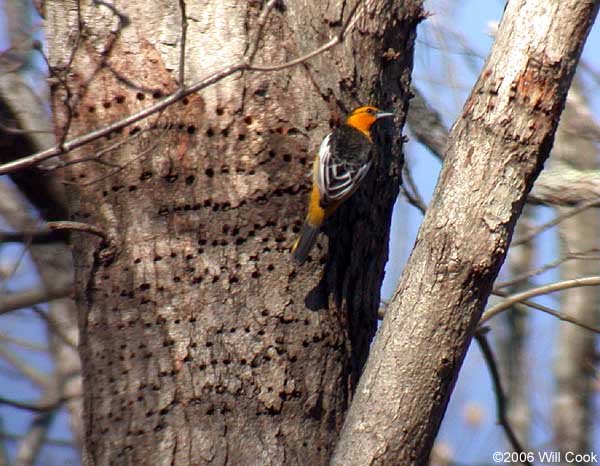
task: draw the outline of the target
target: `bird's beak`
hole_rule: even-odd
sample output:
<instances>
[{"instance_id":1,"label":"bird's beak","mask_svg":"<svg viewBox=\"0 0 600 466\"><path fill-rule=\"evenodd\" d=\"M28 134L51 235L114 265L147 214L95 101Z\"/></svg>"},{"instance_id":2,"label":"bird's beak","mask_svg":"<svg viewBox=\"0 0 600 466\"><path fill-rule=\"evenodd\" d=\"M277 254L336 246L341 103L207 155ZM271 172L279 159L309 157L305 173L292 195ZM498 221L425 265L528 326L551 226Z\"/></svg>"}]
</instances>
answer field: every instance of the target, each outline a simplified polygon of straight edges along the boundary
<instances>
[{"instance_id":1,"label":"bird's beak","mask_svg":"<svg viewBox=\"0 0 600 466\"><path fill-rule=\"evenodd\" d=\"M394 113L392 112L387 112L381 111L376 114L377 119L394 116Z\"/></svg>"}]
</instances>

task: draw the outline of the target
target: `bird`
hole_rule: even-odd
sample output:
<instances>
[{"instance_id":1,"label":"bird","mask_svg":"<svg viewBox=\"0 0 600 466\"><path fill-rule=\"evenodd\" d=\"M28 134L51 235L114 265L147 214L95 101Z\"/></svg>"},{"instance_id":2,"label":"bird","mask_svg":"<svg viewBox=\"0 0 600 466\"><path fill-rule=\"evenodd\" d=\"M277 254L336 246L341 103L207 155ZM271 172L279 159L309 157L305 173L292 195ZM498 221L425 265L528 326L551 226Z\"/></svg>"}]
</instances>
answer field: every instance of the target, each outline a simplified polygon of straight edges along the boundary
<instances>
[{"instance_id":1,"label":"bird","mask_svg":"<svg viewBox=\"0 0 600 466\"><path fill-rule=\"evenodd\" d=\"M292 258L301 266L305 261L317 238L319 231L325 220L333 214L339 206L353 194L362 182L369 170L372 162L373 143L371 130L375 122L382 118L394 116L395 113L383 111L374 106L369 105L356 108L348 115L343 124L325 136L321 144L313 166L312 185L307 214L299 236L292 247Z\"/></svg>"}]
</instances>

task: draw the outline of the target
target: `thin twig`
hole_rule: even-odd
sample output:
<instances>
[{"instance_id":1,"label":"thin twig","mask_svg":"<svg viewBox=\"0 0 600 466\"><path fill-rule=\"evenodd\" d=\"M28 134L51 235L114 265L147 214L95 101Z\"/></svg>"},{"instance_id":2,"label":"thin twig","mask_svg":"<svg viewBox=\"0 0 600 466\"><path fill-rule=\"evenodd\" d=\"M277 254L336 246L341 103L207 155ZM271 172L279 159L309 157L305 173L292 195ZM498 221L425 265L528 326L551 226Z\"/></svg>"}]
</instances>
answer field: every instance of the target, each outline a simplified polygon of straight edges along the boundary
<instances>
[{"instance_id":1,"label":"thin twig","mask_svg":"<svg viewBox=\"0 0 600 466\"><path fill-rule=\"evenodd\" d=\"M84 183L74 183L63 181L64 184L76 184L79 186L89 186L111 177L123 170L134 162L145 157L148 154L153 152L155 148L159 146L163 135L167 132L167 127L165 127L162 133L156 139L154 144L141 152L134 157L123 165L119 165L111 172L94 179L95 180L88 181Z\"/></svg>"},{"instance_id":2,"label":"thin twig","mask_svg":"<svg viewBox=\"0 0 600 466\"><path fill-rule=\"evenodd\" d=\"M56 335L62 342L74 349L78 350L77 343L71 339L63 332L60 324L48 313L41 309L36 305L30 306L34 312L45 322L48 327L49 333Z\"/></svg>"},{"instance_id":3,"label":"thin twig","mask_svg":"<svg viewBox=\"0 0 600 466\"><path fill-rule=\"evenodd\" d=\"M59 408L63 403L70 398L62 398L55 403L45 404L38 404L16 401L18 400L13 400L0 396L0 404L7 405L16 408L36 412L47 412L55 410Z\"/></svg>"},{"instance_id":4,"label":"thin twig","mask_svg":"<svg viewBox=\"0 0 600 466\"><path fill-rule=\"evenodd\" d=\"M71 440L65 439L49 438L45 440L45 444L47 445L70 448L79 451L79 447L75 445L75 442ZM3 431L0 431L0 440L6 440L14 442L20 442L25 436Z\"/></svg>"},{"instance_id":5,"label":"thin twig","mask_svg":"<svg viewBox=\"0 0 600 466\"><path fill-rule=\"evenodd\" d=\"M112 168L122 168L122 166L117 164L108 162L100 159L104 154L117 149L123 145L139 137L148 131L148 129L144 129L116 142L98 151L93 155L63 162L52 167L43 168L44 172L49 172L67 167L76 164L90 161L106 165Z\"/></svg>"},{"instance_id":6,"label":"thin twig","mask_svg":"<svg viewBox=\"0 0 600 466\"><path fill-rule=\"evenodd\" d=\"M567 289L584 286L596 286L600 285L600 276L585 277L567 280L562 281L538 287L522 292L514 294L503 301L487 310L482 317L479 323L480 326L487 322L493 317L509 308L515 304L523 301L529 298L562 290ZM567 320L567 316L561 315L562 319L580 325L582 324L571 320ZM588 329L595 331L592 326Z\"/></svg>"},{"instance_id":7,"label":"thin twig","mask_svg":"<svg viewBox=\"0 0 600 466\"><path fill-rule=\"evenodd\" d=\"M19 255L16 261L11 265L10 270L0 276L0 295L4 294L7 290L8 283L9 279L15 275L27 253L31 244L27 239L24 243L23 248L19 251Z\"/></svg>"},{"instance_id":8,"label":"thin twig","mask_svg":"<svg viewBox=\"0 0 600 466\"><path fill-rule=\"evenodd\" d=\"M185 86L185 67L186 53L187 35L188 21L186 11L186 7L185 0L179 0L179 4L181 13L181 44L180 48L179 71L179 86L183 89Z\"/></svg>"},{"instance_id":9,"label":"thin twig","mask_svg":"<svg viewBox=\"0 0 600 466\"><path fill-rule=\"evenodd\" d=\"M53 289L31 289L23 292L4 295L0 296L0 315L8 313L19 309L28 308L34 305L43 303L58 299L64 298L69 296L72 290L72 286L71 285Z\"/></svg>"},{"instance_id":10,"label":"thin twig","mask_svg":"<svg viewBox=\"0 0 600 466\"><path fill-rule=\"evenodd\" d=\"M357 12L358 8L363 2L359 0L355 5L344 25L337 36L321 47L298 58L285 63L260 66L252 65L245 57L240 61L215 72L186 88L179 87L174 93L151 105L129 116L98 129L64 142L46 150L0 165L0 175L26 168L53 157L64 154L119 130L164 109L187 96L212 85L240 71L257 71L261 72L282 70L302 63L330 49L344 40L347 34L358 18Z\"/></svg>"},{"instance_id":11,"label":"thin twig","mask_svg":"<svg viewBox=\"0 0 600 466\"><path fill-rule=\"evenodd\" d=\"M581 260L598 260L600 257L596 256L591 256L590 253L599 251L595 248L593 248L586 251L568 253L552 262L546 264L540 267L536 268L515 276L507 280L495 283L495 289L499 289L506 288L527 280L534 276L539 275L547 271L555 268L570 260L578 259Z\"/></svg>"},{"instance_id":12,"label":"thin twig","mask_svg":"<svg viewBox=\"0 0 600 466\"><path fill-rule=\"evenodd\" d=\"M410 188L410 191L403 182L400 187L402 192L410 204L416 208L424 215L427 209L427 206L419 192L411 172L406 163L405 163L402 168L403 179Z\"/></svg>"},{"instance_id":13,"label":"thin twig","mask_svg":"<svg viewBox=\"0 0 600 466\"><path fill-rule=\"evenodd\" d=\"M532 308L553 316L562 321L568 322L595 333L600 333L600 327L589 325L576 318L561 313L546 306L527 300L523 300L516 304L515 307L521 307L525 310L526 307ZM492 294L503 297L510 297L509 293L497 290L493 290Z\"/></svg>"},{"instance_id":14,"label":"thin twig","mask_svg":"<svg viewBox=\"0 0 600 466\"><path fill-rule=\"evenodd\" d=\"M493 353L483 329L480 329L476 331L474 336L480 348L492 379L496 401L497 416L498 422L502 427L514 451L520 453L517 457L525 459L521 463L527 466L532 466L532 463L527 460L524 450L511 427L506 414L507 410L506 400L496 362Z\"/></svg>"},{"instance_id":15,"label":"thin twig","mask_svg":"<svg viewBox=\"0 0 600 466\"><path fill-rule=\"evenodd\" d=\"M101 229L93 225L79 222L67 221L55 221L51 222L47 222L46 226L49 230L56 231L63 230L76 231L90 234L101 237L102 239L107 240L109 236Z\"/></svg>"},{"instance_id":16,"label":"thin twig","mask_svg":"<svg viewBox=\"0 0 600 466\"><path fill-rule=\"evenodd\" d=\"M7 344L17 346L30 351L45 353L49 352L48 345L37 343L16 337L7 333L0 332L0 344Z\"/></svg>"},{"instance_id":17,"label":"thin twig","mask_svg":"<svg viewBox=\"0 0 600 466\"><path fill-rule=\"evenodd\" d=\"M66 230L73 231L77 231L90 234L101 237L102 239L107 240L109 236L101 229L93 225L79 222L67 221L55 221L48 222L41 228L36 230L17 232L0 232L0 242L27 242L28 244L53 242L60 240L51 234L55 231L62 231Z\"/></svg>"},{"instance_id":18,"label":"thin twig","mask_svg":"<svg viewBox=\"0 0 600 466\"><path fill-rule=\"evenodd\" d=\"M10 364L15 371L30 382L40 387L47 387L50 378L44 373L38 370L28 361L20 357L14 352L2 345L0 345L0 356L6 363Z\"/></svg>"},{"instance_id":19,"label":"thin twig","mask_svg":"<svg viewBox=\"0 0 600 466\"><path fill-rule=\"evenodd\" d=\"M594 200L583 202L577 206L556 217L550 221L543 224L535 228L522 238L515 239L510 245L514 247L529 241L539 234L548 229L559 224L565 220L590 208L600 206L600 199L594 199Z\"/></svg>"},{"instance_id":20,"label":"thin twig","mask_svg":"<svg viewBox=\"0 0 600 466\"><path fill-rule=\"evenodd\" d=\"M268 17L278 0L270 0L265 6L258 20L257 25L256 34L254 40L250 44L248 49L245 54L245 57L248 63L252 63L258 50L258 47L262 33Z\"/></svg>"}]
</instances>

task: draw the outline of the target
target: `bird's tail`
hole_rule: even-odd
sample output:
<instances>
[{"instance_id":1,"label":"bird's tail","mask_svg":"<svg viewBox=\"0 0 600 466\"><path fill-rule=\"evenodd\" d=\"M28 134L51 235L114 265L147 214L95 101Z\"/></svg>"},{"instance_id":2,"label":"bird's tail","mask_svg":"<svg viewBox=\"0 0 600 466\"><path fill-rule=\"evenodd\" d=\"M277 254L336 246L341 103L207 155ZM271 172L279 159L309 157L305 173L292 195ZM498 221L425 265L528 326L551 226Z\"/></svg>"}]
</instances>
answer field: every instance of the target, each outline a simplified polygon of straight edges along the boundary
<instances>
[{"instance_id":1,"label":"bird's tail","mask_svg":"<svg viewBox=\"0 0 600 466\"><path fill-rule=\"evenodd\" d=\"M316 241L319 231L319 226L313 225L307 222L305 222L300 232L300 235L292 247L292 255L294 259L299 265L303 264L306 259L308 254L314 245Z\"/></svg>"}]
</instances>

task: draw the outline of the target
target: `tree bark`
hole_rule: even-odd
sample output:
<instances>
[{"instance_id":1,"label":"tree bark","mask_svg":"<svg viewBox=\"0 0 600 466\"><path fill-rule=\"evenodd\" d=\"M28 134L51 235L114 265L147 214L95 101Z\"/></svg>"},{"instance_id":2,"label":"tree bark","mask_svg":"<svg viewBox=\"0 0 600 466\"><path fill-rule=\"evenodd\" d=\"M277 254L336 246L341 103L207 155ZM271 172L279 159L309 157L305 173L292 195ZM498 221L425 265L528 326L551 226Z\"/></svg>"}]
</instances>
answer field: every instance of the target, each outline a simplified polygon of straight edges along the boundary
<instances>
[{"instance_id":1,"label":"tree bark","mask_svg":"<svg viewBox=\"0 0 600 466\"><path fill-rule=\"evenodd\" d=\"M109 235L108 243L75 234L74 251L83 368L86 465L190 464L325 464L329 458L375 329L392 206L397 194L401 161L400 132L405 114L416 24L422 18L421 3L380 0L362 4L358 21L343 44L296 67L272 73L246 72L234 75L121 132L64 157L71 162L94 155L105 163L74 163L63 171L69 190L71 220L99 225ZM52 92L58 137L71 137L121 118L178 88L183 5L186 15L185 83L192 83L227 65L238 62L252 45L264 2L208 1L202 3L150 1L82 2L50 0L46 2L51 69L58 74ZM389 126L382 128L380 158L356 198L333 218L327 229L330 244L322 237L308 264L298 269L290 260L289 249L303 219L313 156L322 137L349 109L368 102L397 111L398 132L392 137ZM355 3L306 1L279 2L267 18L256 56L257 63L282 63L316 49L340 31Z\"/></svg>"},{"instance_id":2,"label":"tree bark","mask_svg":"<svg viewBox=\"0 0 600 466\"><path fill-rule=\"evenodd\" d=\"M451 132L446 156L439 181L398 288L376 338L333 457L333 465L424 465L427 459L463 359L509 245L513 229L526 197L550 150L567 91L584 43L598 9L599 2L572 0L548 3L544 0L512 0L507 4L494 45L475 86Z\"/></svg>"}]
</instances>

